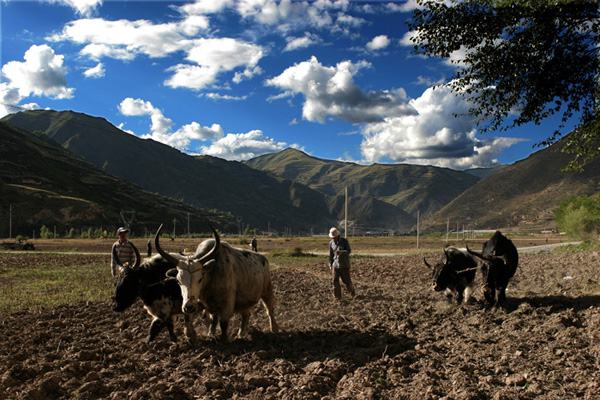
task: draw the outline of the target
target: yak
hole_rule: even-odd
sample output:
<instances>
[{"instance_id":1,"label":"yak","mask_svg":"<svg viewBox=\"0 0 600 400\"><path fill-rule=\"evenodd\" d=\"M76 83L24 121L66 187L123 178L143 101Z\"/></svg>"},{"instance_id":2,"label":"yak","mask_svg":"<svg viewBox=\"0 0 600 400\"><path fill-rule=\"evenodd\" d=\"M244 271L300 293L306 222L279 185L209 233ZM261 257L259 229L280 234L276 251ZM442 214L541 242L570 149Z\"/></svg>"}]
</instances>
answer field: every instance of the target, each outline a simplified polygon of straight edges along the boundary
<instances>
[{"instance_id":1,"label":"yak","mask_svg":"<svg viewBox=\"0 0 600 400\"><path fill-rule=\"evenodd\" d=\"M129 308L137 298L141 298L145 309L153 318L146 343L152 342L163 327L167 328L171 341L176 342L177 338L174 332L174 316L182 313L183 298L181 293L181 289L176 279L167 277L166 272L175 266L159 254L140 263L140 251L132 244L136 256L134 265L121 264L115 251L113 251L113 256L121 271L115 282L114 311L121 312ZM196 342L196 335L193 325L195 313L188 313L184 315L185 324L184 333L190 342Z\"/></svg>"},{"instance_id":2,"label":"yak","mask_svg":"<svg viewBox=\"0 0 600 400\"><path fill-rule=\"evenodd\" d=\"M216 230L211 226L215 239L208 239L201 243L193 256L165 253L156 239L156 250L171 264L177 266L167 274L177 278L182 291L183 303L182 311L186 314L194 314L201 304L209 314L211 321L208 335L215 336L217 323L221 329L221 340L228 340L227 331L230 319L235 312L241 314L241 324L237 335L242 338L247 332L251 308L261 300L268 315L271 333L278 332L279 328L275 320L274 312L275 300L273 286L271 279L268 260L261 254L247 250L233 248L227 242L222 242Z\"/></svg>"},{"instance_id":3,"label":"yak","mask_svg":"<svg viewBox=\"0 0 600 400\"><path fill-rule=\"evenodd\" d=\"M504 236L500 231L496 231L492 237L483 244L481 253L476 252L471 250L467 247L468 252L482 260L483 287L482 288L484 295L489 304L499 306L506 301L506 296L505 292L510 279L514 276L518 266L518 252L512 241ZM496 301L496 291L499 293Z\"/></svg>"},{"instance_id":4,"label":"yak","mask_svg":"<svg viewBox=\"0 0 600 400\"><path fill-rule=\"evenodd\" d=\"M439 262L433 266L428 263L425 257L423 259L426 266L432 270L432 287L434 291L445 291L447 296L450 298L454 295L458 304L463 302L468 302L473 291L476 270L478 263L476 258L464 249L459 249L451 246L442 250L444 254Z\"/></svg>"}]
</instances>

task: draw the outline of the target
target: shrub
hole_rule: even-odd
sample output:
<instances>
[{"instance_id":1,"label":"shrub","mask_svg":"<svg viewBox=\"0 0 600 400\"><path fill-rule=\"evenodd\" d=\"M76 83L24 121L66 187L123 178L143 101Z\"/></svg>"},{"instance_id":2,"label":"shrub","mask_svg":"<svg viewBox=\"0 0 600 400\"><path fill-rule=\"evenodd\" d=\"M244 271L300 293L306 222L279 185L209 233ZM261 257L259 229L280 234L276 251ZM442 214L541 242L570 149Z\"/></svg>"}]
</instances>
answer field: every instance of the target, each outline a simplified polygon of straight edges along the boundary
<instances>
[{"instance_id":1,"label":"shrub","mask_svg":"<svg viewBox=\"0 0 600 400\"><path fill-rule=\"evenodd\" d=\"M579 197L575 196L561 202L558 208L554 210L554 218L558 225L560 230L567 233L571 237L582 240L588 240L597 237L600 230L600 195L595 195L590 197L586 196Z\"/></svg>"}]
</instances>

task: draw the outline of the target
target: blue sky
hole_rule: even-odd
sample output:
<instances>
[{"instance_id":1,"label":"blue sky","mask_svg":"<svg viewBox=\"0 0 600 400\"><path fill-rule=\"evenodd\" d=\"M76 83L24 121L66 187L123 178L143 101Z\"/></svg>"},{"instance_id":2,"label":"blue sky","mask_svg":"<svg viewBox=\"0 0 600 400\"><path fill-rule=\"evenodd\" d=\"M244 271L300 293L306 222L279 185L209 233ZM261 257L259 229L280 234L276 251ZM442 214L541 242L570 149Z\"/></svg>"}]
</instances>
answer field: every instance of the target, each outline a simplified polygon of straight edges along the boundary
<instances>
[{"instance_id":1,"label":"blue sky","mask_svg":"<svg viewBox=\"0 0 600 400\"><path fill-rule=\"evenodd\" d=\"M191 154L206 154L230 160L243 160L293 147L319 158L363 163L409 163L462 169L514 163L534 152L533 145L551 134L557 125L556 120L495 134L480 134L472 118L453 118L454 113L467 111L469 105L443 87L432 90L434 84L450 77L454 68L448 61L414 56L406 25L416 1L368 2L318 0L309 2L260 0L138 1L65 0L43 1L0 1L1 23L1 46L0 117L24 109L72 110L104 118L126 132L165 143Z\"/></svg>"}]
</instances>

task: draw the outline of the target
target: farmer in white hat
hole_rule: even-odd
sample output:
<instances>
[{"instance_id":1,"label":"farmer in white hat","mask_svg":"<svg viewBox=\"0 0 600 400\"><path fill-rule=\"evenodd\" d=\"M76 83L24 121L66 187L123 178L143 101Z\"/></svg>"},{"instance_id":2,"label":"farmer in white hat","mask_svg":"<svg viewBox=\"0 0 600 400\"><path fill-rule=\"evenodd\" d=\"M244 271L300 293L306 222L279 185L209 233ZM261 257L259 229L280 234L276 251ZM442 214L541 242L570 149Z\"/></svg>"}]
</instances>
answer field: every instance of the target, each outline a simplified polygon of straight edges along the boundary
<instances>
[{"instance_id":1,"label":"farmer in white hat","mask_svg":"<svg viewBox=\"0 0 600 400\"><path fill-rule=\"evenodd\" d=\"M111 272L113 277L117 276L121 272L117 269L117 265L114 259L113 255L115 249L121 265L123 265L127 262L132 266L135 262L135 255L132 244L127 238L128 229L123 227L119 227L117 233L119 238L113 245L111 251Z\"/></svg>"},{"instance_id":2,"label":"farmer in white hat","mask_svg":"<svg viewBox=\"0 0 600 400\"><path fill-rule=\"evenodd\" d=\"M329 265L332 272L332 281L334 289L334 297L337 299L341 299L341 293L340 278L353 298L355 296L355 292L350 275L350 257L351 249L348 240L345 238L341 237L339 230L333 226L329 232L329 237L332 238L329 245Z\"/></svg>"}]
</instances>

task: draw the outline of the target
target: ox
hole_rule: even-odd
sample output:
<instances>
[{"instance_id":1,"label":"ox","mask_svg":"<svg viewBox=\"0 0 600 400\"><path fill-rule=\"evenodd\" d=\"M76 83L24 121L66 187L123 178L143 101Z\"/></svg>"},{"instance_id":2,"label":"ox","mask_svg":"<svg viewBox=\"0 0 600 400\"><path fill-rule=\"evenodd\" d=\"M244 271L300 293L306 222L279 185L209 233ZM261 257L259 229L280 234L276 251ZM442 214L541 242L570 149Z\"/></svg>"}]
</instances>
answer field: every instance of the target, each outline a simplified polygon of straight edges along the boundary
<instances>
[{"instance_id":1,"label":"ox","mask_svg":"<svg viewBox=\"0 0 600 400\"><path fill-rule=\"evenodd\" d=\"M499 306L506 300L506 296L505 292L509 281L514 275L518 266L518 253L514 244L499 231L496 231L494 235L487 241L483 244L482 253L475 252L467 248L470 253L482 260L483 287L482 290L486 299L490 304ZM498 291L498 297L496 302L496 291Z\"/></svg>"},{"instance_id":2,"label":"ox","mask_svg":"<svg viewBox=\"0 0 600 400\"><path fill-rule=\"evenodd\" d=\"M474 256L468 253L466 249L458 249L454 247L449 247L443 250L444 254L439 262L434 266L430 265L424 257L423 259L426 266L432 270L432 287L434 291L445 291L449 299L454 295L458 304L464 301L468 302L473 291L478 261Z\"/></svg>"},{"instance_id":3,"label":"ox","mask_svg":"<svg viewBox=\"0 0 600 400\"><path fill-rule=\"evenodd\" d=\"M174 266L166 259L159 255L146 259L141 264L139 250L132 244L136 256L134 265L121 264L115 251L113 249L113 257L121 271L115 282L114 311L121 312L130 307L139 296L142 300L144 307L153 318L148 336L147 343L152 342L163 327L167 328L171 341L176 342L177 338L174 332L173 320L175 315L180 314L183 300L178 282L172 278L166 279L166 272ZM193 343L196 339L196 335L193 325L194 314L186 314L184 332L187 338Z\"/></svg>"},{"instance_id":4,"label":"ox","mask_svg":"<svg viewBox=\"0 0 600 400\"><path fill-rule=\"evenodd\" d=\"M157 239L156 248L161 255L177 267L168 272L168 276L176 276L181 288L184 302L183 310L186 314L196 312L199 303L209 312L211 320L209 335L214 336L217 324L221 325L221 340L228 340L227 331L230 318L236 313L241 314L241 324L237 335L242 338L247 332L251 308L261 300L269 317L271 332L276 333L279 329L274 317L275 298L267 259L262 255L251 251L233 248L227 242L221 242L218 233L211 227L215 239L208 239L201 243L193 256L175 255L164 253Z\"/></svg>"}]
</instances>

